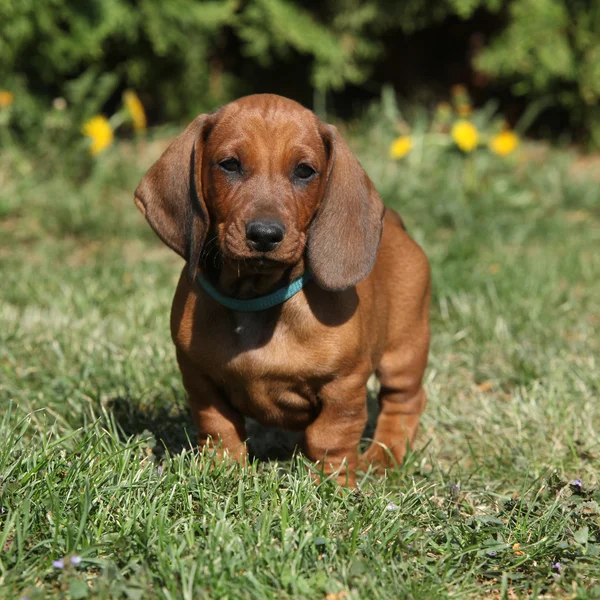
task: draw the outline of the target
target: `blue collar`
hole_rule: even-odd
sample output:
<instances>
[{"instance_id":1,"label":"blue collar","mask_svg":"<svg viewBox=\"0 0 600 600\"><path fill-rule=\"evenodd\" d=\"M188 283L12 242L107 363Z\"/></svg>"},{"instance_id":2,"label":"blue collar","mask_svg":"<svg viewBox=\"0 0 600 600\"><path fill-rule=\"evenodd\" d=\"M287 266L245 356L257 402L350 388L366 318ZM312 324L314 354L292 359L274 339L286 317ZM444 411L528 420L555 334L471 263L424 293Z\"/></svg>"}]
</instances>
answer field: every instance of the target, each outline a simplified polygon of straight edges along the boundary
<instances>
[{"instance_id":1,"label":"blue collar","mask_svg":"<svg viewBox=\"0 0 600 600\"><path fill-rule=\"evenodd\" d=\"M283 303L300 291L311 279L310 273L306 272L303 275L285 286L267 295L251 299L238 299L223 295L207 280L197 273L197 281L204 291L220 304L234 311L249 312L253 312L265 310Z\"/></svg>"}]
</instances>

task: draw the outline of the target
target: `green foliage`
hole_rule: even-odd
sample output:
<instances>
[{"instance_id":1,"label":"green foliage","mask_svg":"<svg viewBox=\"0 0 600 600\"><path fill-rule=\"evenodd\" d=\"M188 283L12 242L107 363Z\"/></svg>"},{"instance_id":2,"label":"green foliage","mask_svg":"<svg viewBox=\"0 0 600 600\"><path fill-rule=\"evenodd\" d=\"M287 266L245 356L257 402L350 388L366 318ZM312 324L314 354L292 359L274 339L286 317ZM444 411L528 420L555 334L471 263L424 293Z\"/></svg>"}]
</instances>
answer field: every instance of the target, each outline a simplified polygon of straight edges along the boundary
<instances>
[{"instance_id":1,"label":"green foliage","mask_svg":"<svg viewBox=\"0 0 600 600\"><path fill-rule=\"evenodd\" d=\"M27 95L35 97L40 107L48 108L53 97L67 97L69 88L80 86L79 80L89 81L90 69L95 73L112 73L116 84L150 92L157 103L164 108L164 116L174 117L222 100L226 96L211 89L209 59L225 26L231 24L238 5L237 0L215 1L171 0L167 2L144 0L134 3L123 0L92 0L84 3L67 0L40 3L33 0L18 1L4 0L0 3L0 20L1 25L0 50L3 60L0 66L0 79L7 88L14 90L18 100ZM21 115L14 121L17 127L27 131L30 124Z\"/></svg>"},{"instance_id":2,"label":"green foliage","mask_svg":"<svg viewBox=\"0 0 600 600\"><path fill-rule=\"evenodd\" d=\"M509 24L493 42L477 59L476 64L483 70L511 83L513 92L531 99L540 99L552 106L561 106L565 108L573 126L585 128L593 145L600 148L600 3L596 0L511 0Z\"/></svg>"},{"instance_id":3,"label":"green foliage","mask_svg":"<svg viewBox=\"0 0 600 600\"><path fill-rule=\"evenodd\" d=\"M412 33L438 23L451 16L457 16L462 19L469 19L477 9L485 9L491 12L497 12L506 4L506 0L405 0L401 2L394 0L378 0L378 24L380 28L386 28L397 27L407 33Z\"/></svg>"},{"instance_id":4,"label":"green foliage","mask_svg":"<svg viewBox=\"0 0 600 600\"><path fill-rule=\"evenodd\" d=\"M345 7L339 6L328 24L320 23L306 10L286 0L255 0L249 3L240 18L239 35L245 43L245 54L263 63L268 62L272 54L285 56L292 50L315 57L311 82L317 90L340 89L349 83L362 83L369 74L369 68L379 51L376 42L361 36L365 27L376 15L374 4L361 8L356 1L345 2Z\"/></svg>"},{"instance_id":5,"label":"green foliage","mask_svg":"<svg viewBox=\"0 0 600 600\"><path fill-rule=\"evenodd\" d=\"M0 21L2 25L0 79L5 87L15 92L21 104L23 96L32 95L40 107L48 107L53 97L66 96L69 85L78 86L79 78L89 79L90 64L95 73L109 72L115 76L117 85L134 88L151 99L151 104L160 107L161 117L174 118L197 113L232 97L235 82L221 72L218 58L228 32L233 32L241 44L244 55L263 66L275 58L289 58L292 52L308 55L313 61L312 83L319 90L339 89L348 83L360 83L366 78L377 51L377 44L364 36L365 25L374 15L374 5L365 11L354 12L356 2L347 3L343 11L333 10L336 1L331 2L330 18L319 20L319 16L291 0L255 0L243 4L237 0L218 1L196 0L141 0L135 4L124 0L91 0L83 4L69 0L57 0L51 3L0 1ZM32 124L19 113L16 127L28 130Z\"/></svg>"},{"instance_id":6,"label":"green foliage","mask_svg":"<svg viewBox=\"0 0 600 600\"><path fill-rule=\"evenodd\" d=\"M565 108L574 127L583 127L597 146L600 142L600 4L597 0L335 0L86 0L55 0L46 3L33 0L0 0L0 81L3 88L13 93L16 99L9 114L0 115L0 143L19 142L38 148L44 144L39 135L40 126L54 134L47 140L48 146L75 145L82 122L101 109L111 113L124 88L136 89L154 122L185 118L213 108L254 87L253 74L267 67L306 72L298 66L306 64L316 100L322 101L326 93L365 83L383 54L381 33L414 33L456 17L467 21L479 11L506 15L506 26L476 60L477 67L511 85L514 92L536 102ZM65 98L70 110L60 115L52 107L54 99Z\"/></svg>"}]
</instances>

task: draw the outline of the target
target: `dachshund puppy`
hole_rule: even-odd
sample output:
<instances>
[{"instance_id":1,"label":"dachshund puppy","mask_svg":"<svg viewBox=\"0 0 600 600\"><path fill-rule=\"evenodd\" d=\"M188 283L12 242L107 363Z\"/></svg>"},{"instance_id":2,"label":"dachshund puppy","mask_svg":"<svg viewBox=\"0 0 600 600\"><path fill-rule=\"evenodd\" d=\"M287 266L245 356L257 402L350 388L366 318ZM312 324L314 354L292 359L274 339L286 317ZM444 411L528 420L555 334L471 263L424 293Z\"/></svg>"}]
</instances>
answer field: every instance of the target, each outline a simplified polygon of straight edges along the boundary
<instances>
[{"instance_id":1,"label":"dachshund puppy","mask_svg":"<svg viewBox=\"0 0 600 600\"><path fill-rule=\"evenodd\" d=\"M304 432L302 450L327 475L334 475L340 483L354 486L359 444L367 418L366 383L373 372L380 380L380 410L373 442L361 458L362 467L372 462L388 467L401 462L415 435L427 399L422 384L429 343L428 313L430 292L429 267L425 255L405 231L399 215L384 206L374 186L337 131L296 102L275 95L263 94L241 98L208 115L197 117L144 176L135 193L135 202L161 240L186 260L172 306L171 329L181 373L197 429L199 445L213 444L242 462L246 455L244 417L251 417L266 426Z\"/></svg>"}]
</instances>

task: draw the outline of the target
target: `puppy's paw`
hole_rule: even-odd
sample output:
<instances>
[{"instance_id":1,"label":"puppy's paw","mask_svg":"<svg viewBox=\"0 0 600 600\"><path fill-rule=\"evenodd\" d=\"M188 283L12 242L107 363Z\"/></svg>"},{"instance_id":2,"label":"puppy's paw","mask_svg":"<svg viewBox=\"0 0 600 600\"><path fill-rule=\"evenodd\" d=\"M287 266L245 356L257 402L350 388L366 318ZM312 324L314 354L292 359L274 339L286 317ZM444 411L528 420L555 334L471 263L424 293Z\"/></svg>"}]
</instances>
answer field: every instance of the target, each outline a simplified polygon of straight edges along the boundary
<instances>
[{"instance_id":1,"label":"puppy's paw","mask_svg":"<svg viewBox=\"0 0 600 600\"><path fill-rule=\"evenodd\" d=\"M396 447L391 450L384 444L374 441L366 451L359 457L359 469L366 471L371 467L371 471L380 472L386 469L390 469L397 468L402 462L406 453L404 449L400 452L400 448Z\"/></svg>"}]
</instances>

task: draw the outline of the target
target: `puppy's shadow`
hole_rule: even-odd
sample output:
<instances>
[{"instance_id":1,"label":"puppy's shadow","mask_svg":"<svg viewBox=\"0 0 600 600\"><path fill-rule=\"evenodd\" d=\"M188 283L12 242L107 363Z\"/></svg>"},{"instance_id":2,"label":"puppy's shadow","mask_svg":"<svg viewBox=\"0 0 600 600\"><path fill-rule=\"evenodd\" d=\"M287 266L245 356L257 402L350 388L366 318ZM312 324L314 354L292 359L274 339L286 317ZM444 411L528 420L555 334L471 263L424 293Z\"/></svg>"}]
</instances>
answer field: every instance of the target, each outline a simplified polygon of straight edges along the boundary
<instances>
[{"instance_id":1,"label":"puppy's shadow","mask_svg":"<svg viewBox=\"0 0 600 600\"><path fill-rule=\"evenodd\" d=\"M260 461L277 460L290 460L302 439L302 432L293 432L265 427L253 420L247 418L246 425L248 440L248 448L250 457ZM373 436L379 411L376 391L369 389L367 397L368 419L363 435L363 441L361 445L361 450L365 450Z\"/></svg>"},{"instance_id":2,"label":"puppy's shadow","mask_svg":"<svg viewBox=\"0 0 600 600\"><path fill-rule=\"evenodd\" d=\"M138 436L147 438L154 454L161 459L166 450L171 454L177 454L195 445L196 433L191 415L186 405L173 404L171 400L167 400L161 397L153 398L152 402L140 402L139 398L117 397L109 401L107 409L112 415L119 428L124 440Z\"/></svg>"},{"instance_id":3,"label":"puppy's shadow","mask_svg":"<svg viewBox=\"0 0 600 600\"><path fill-rule=\"evenodd\" d=\"M125 439L137 436L147 437L154 455L161 459L166 450L169 454L177 454L196 445L196 431L190 412L185 403L175 404L162 398L156 398L150 403L140 403L138 399L123 397L116 397L110 401L107 407L112 414ZM276 461L290 460L302 438L302 433L268 428L251 419L246 419L246 426L249 456L261 461L277 460ZM362 438L372 438L378 412L376 395L371 389L368 394L368 421Z\"/></svg>"}]
</instances>

